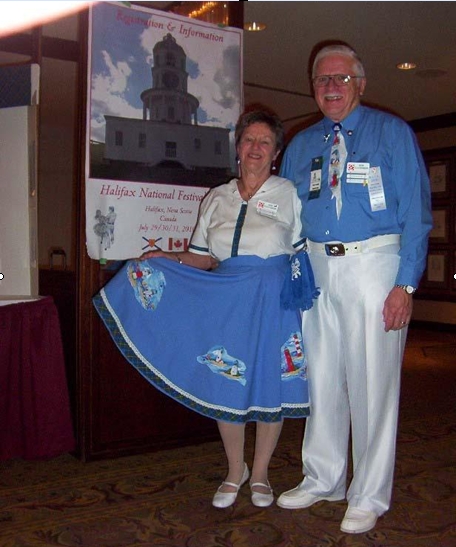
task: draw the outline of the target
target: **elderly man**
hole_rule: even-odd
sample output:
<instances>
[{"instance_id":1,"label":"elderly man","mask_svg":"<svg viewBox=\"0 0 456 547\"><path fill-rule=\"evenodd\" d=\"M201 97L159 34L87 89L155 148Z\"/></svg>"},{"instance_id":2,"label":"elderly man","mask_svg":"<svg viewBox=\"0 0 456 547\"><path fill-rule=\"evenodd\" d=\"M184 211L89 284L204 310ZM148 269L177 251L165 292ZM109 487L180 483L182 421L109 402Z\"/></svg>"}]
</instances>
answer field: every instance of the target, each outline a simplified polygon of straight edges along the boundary
<instances>
[{"instance_id":1,"label":"elderly man","mask_svg":"<svg viewBox=\"0 0 456 547\"><path fill-rule=\"evenodd\" d=\"M415 137L407 124L391 115L359 104L366 85L364 69L358 55L347 45L331 45L319 50L313 63L312 78L315 99L324 116L321 121L298 134L289 145L283 161L281 175L294 181L302 202L303 235L307 238L309 255L321 293L313 309L303 314L304 341L308 351L310 396L313 412L307 421L303 446L303 470L305 478L296 488L282 494L277 502L280 507L290 509L306 508L322 500L334 501L348 498L348 507L340 528L345 533L363 533L375 527L378 516L389 509L392 488L399 401L401 365L408 324L412 313L412 298L425 266L428 234L432 226L429 181ZM350 425L352 438L353 478L347 491L346 487Z\"/></svg>"}]
</instances>

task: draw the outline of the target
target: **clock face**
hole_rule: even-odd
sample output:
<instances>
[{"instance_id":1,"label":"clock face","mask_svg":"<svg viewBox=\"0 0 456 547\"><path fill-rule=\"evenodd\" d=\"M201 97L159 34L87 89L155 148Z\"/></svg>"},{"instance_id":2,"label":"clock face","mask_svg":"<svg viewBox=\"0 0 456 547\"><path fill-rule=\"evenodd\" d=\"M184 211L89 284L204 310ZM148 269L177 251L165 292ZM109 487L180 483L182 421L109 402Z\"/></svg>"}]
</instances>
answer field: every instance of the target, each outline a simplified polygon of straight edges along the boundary
<instances>
[{"instance_id":1,"label":"clock face","mask_svg":"<svg viewBox=\"0 0 456 547\"><path fill-rule=\"evenodd\" d=\"M177 88L179 84L179 79L177 75L173 72L165 72L163 75L163 82L166 88L173 89Z\"/></svg>"}]
</instances>

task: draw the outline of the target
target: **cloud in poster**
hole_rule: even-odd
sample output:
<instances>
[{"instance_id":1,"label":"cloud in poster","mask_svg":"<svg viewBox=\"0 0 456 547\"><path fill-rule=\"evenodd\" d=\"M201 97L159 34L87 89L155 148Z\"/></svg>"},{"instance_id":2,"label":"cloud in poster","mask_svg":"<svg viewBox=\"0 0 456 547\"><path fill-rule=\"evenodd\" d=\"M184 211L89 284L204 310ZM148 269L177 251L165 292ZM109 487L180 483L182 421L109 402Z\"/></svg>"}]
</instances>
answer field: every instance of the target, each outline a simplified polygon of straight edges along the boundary
<instances>
[{"instance_id":1,"label":"cloud in poster","mask_svg":"<svg viewBox=\"0 0 456 547\"><path fill-rule=\"evenodd\" d=\"M121 116L131 118L142 118L142 108L136 108L127 100L126 93L129 79L132 73L132 70L128 63L124 61L114 62L108 52L104 50L100 52L105 64L106 70L100 73L93 74L92 81L91 103L92 113L91 118L92 134L91 139L104 143L105 125L105 115Z\"/></svg>"},{"instance_id":2,"label":"cloud in poster","mask_svg":"<svg viewBox=\"0 0 456 547\"><path fill-rule=\"evenodd\" d=\"M153 48L168 32L151 28L140 28L135 31L131 26L127 31L129 36L118 37L122 28L113 27L111 32L105 32L94 47L91 88L91 139L100 142L105 141L105 115L142 119L143 107L140 97L141 92L152 87ZM186 70L189 74L188 83L188 92L196 96L200 103L198 111L198 124L232 128L241 106L240 57L241 53L238 45L216 46L198 39L187 38L171 33L175 37L177 44L183 48L187 57Z\"/></svg>"},{"instance_id":3,"label":"cloud in poster","mask_svg":"<svg viewBox=\"0 0 456 547\"><path fill-rule=\"evenodd\" d=\"M233 46L226 49L223 53L223 65L216 70L214 77L214 82L219 86L220 94L220 100L215 99L216 102L226 109L231 109L235 107L237 102L239 99L238 92L240 83L239 80L239 70L237 70L236 59L239 59L239 48Z\"/></svg>"}]
</instances>

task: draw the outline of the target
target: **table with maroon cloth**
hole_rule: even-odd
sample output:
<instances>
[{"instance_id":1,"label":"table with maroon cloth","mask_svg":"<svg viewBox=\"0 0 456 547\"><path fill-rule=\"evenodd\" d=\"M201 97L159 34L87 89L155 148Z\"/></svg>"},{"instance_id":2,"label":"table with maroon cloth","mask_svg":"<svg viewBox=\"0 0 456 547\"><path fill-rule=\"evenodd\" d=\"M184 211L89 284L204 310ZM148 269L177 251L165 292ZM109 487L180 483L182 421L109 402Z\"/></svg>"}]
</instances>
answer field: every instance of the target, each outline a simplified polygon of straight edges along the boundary
<instances>
[{"instance_id":1,"label":"table with maroon cloth","mask_svg":"<svg viewBox=\"0 0 456 547\"><path fill-rule=\"evenodd\" d=\"M32 459L50 458L73 450L75 446L70 410L69 398L58 314L52 297L44 297L34 300L4 305L0 305L0 460L15 458Z\"/></svg>"}]
</instances>

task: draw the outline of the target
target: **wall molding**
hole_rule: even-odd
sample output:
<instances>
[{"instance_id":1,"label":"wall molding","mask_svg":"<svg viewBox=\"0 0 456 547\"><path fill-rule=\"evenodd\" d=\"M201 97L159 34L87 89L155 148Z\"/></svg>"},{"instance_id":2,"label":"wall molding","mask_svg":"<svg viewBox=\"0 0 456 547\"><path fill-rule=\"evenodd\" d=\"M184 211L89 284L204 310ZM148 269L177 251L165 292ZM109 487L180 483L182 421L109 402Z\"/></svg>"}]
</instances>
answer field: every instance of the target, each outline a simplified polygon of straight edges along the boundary
<instances>
[{"instance_id":1,"label":"wall molding","mask_svg":"<svg viewBox=\"0 0 456 547\"><path fill-rule=\"evenodd\" d=\"M418 119L408 122L409 124L415 132L422 132L440 129L450 127L456 126L456 112L450 113L434 116Z\"/></svg>"}]
</instances>

